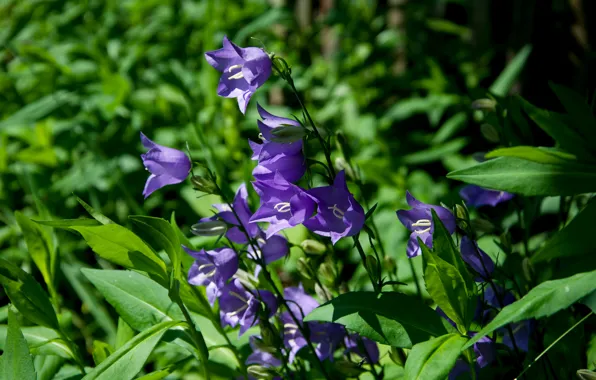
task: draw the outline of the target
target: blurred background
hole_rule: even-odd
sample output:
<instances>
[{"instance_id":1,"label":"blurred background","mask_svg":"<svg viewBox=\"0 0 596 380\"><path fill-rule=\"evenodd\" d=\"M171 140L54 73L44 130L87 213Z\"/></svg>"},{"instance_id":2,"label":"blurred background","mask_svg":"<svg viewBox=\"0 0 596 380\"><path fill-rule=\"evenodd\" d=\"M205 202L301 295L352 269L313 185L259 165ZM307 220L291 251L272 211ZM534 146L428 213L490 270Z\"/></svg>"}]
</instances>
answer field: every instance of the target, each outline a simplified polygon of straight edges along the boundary
<instances>
[{"instance_id":1,"label":"blurred background","mask_svg":"<svg viewBox=\"0 0 596 380\"><path fill-rule=\"evenodd\" d=\"M398 262L399 280L411 278L411 268L404 262L407 231L398 222L394 211L405 207L406 189L425 202L455 204L461 184L445 179L445 173L474 163L473 155L496 147L494 137L481 130L482 122L470 107L473 100L486 97L489 89L495 95L519 94L540 107L557 110L562 108L548 86L548 80L571 87L589 99L596 86L596 55L596 3L592 0L334 0L312 1L256 0L236 1L212 0L0 0L0 251L0 256L27 266L28 254L13 215L17 209L36 219L62 219L86 216L75 195L117 222L127 226L129 214L146 214L169 219L174 211L177 222L185 232L199 217L211 215L210 206L219 200L196 193L189 183L167 187L145 199L141 195L147 174L141 163L140 130L157 143L185 150L187 142L194 159L213 163L222 181L233 191L243 181L250 181L252 168L247 139L257 140L256 103L281 116L299 115L297 102L279 78L273 76L252 99L246 117L239 112L235 100L216 96L219 73L205 62L203 52L220 48L224 34L240 46L262 46L290 62L295 80L316 122L344 136L365 187L356 196L369 207L378 202L375 217L388 255ZM71 233L57 231L62 262L97 266L95 257L85 243ZM359 263L347 243L338 245L338 257L346 265L341 275L349 279ZM82 290L71 275L61 279L59 288L64 297ZM307 235L303 229L290 230L289 238L297 244ZM84 316L88 311L73 298L72 310ZM488 211L493 218L510 212L506 207ZM294 257L283 268L292 273ZM92 329L80 318L82 328ZM209 242L195 240L198 246Z\"/></svg>"}]
</instances>

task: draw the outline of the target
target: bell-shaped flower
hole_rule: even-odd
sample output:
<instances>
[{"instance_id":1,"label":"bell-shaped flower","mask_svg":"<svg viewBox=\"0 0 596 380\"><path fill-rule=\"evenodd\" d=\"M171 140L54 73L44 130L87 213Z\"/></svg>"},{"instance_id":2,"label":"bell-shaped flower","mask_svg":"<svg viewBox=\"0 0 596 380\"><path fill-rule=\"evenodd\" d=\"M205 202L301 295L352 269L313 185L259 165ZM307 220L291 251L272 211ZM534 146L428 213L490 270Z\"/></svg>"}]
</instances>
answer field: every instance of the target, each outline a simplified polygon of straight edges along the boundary
<instances>
[{"instance_id":1,"label":"bell-shaped flower","mask_svg":"<svg viewBox=\"0 0 596 380\"><path fill-rule=\"evenodd\" d=\"M250 99L257 89L264 84L271 74L272 66L272 61L268 54L260 48L253 47L243 48L239 47L224 37L223 42L223 48L205 53L205 58L209 64L222 73L218 87L217 92L219 96L230 98L237 98L239 108L243 114L246 112L247 105Z\"/></svg>"},{"instance_id":2,"label":"bell-shaped flower","mask_svg":"<svg viewBox=\"0 0 596 380\"><path fill-rule=\"evenodd\" d=\"M238 189L232 204L233 210L226 204L214 204L213 207L219 212L211 218L203 218L200 222L210 221L220 219L233 226L227 230L226 237L235 243L240 244L247 244L248 242L247 236L239 226L243 226L244 230L249 234L250 238L254 238L258 236L260 232L259 227L255 224L249 223L252 213L248 205L248 193L245 184L242 184Z\"/></svg>"},{"instance_id":3,"label":"bell-shaped flower","mask_svg":"<svg viewBox=\"0 0 596 380\"><path fill-rule=\"evenodd\" d=\"M251 348L252 353L248 356L245 363L248 365L256 364L271 368L280 367L282 364L281 360L275 356L270 352L265 351L256 343L261 339L256 336L251 336L249 339L249 344Z\"/></svg>"},{"instance_id":4,"label":"bell-shaped flower","mask_svg":"<svg viewBox=\"0 0 596 380\"><path fill-rule=\"evenodd\" d=\"M474 271L480 275L476 279L477 282L485 281L491 276L495 268L494 262L492 260L484 251L480 249L477 243L466 236L461 239L460 247L462 258L467 264L471 266Z\"/></svg>"},{"instance_id":5,"label":"bell-shaped flower","mask_svg":"<svg viewBox=\"0 0 596 380\"><path fill-rule=\"evenodd\" d=\"M355 354L366 360L370 364L376 364L379 360L379 350L377 344L373 341L367 338L361 336L357 334L350 334L345 337L344 341L346 348L345 354L349 354L347 353Z\"/></svg>"},{"instance_id":6,"label":"bell-shaped flower","mask_svg":"<svg viewBox=\"0 0 596 380\"><path fill-rule=\"evenodd\" d=\"M434 229L431 210L434 209L440 219L445 226L449 233L455 232L456 226L455 218L449 210L441 206L431 205L419 201L411 195L408 190L406 194L407 203L412 208L409 210L397 210L397 216L400 221L408 230L412 231L407 246L407 255L411 258L421 254L421 249L416 238L420 238L428 247L432 248L432 236Z\"/></svg>"},{"instance_id":7,"label":"bell-shaped flower","mask_svg":"<svg viewBox=\"0 0 596 380\"><path fill-rule=\"evenodd\" d=\"M259 208L250 219L251 222L268 222L269 226L266 232L267 239L276 233L284 229L296 226L311 217L315 210L316 206L315 200L301 188L289 182L277 171L272 180L252 182L255 190L260 197L261 204Z\"/></svg>"},{"instance_id":8,"label":"bell-shaped flower","mask_svg":"<svg viewBox=\"0 0 596 380\"><path fill-rule=\"evenodd\" d=\"M313 197L317 204L317 214L313 217L305 221L303 225L313 232L322 236L330 237L334 245L341 238L347 236L352 236L360 232L364 225L365 217L364 210L349 191L345 179L345 172L341 171L337 175L332 186L319 187L312 189L306 192Z\"/></svg>"},{"instance_id":9,"label":"bell-shaped flower","mask_svg":"<svg viewBox=\"0 0 596 380\"><path fill-rule=\"evenodd\" d=\"M208 300L212 306L219 295L220 290L226 283L238 270L238 258L233 249L225 247L207 251L204 250L196 251L184 246L182 246L185 251L195 259L188 273L188 282L193 285L206 286Z\"/></svg>"},{"instance_id":10,"label":"bell-shaped flower","mask_svg":"<svg viewBox=\"0 0 596 380\"><path fill-rule=\"evenodd\" d=\"M224 323L233 327L240 325L240 335L244 334L247 330L258 322L259 315L261 312L261 299L266 306L268 313L267 317L273 316L277 310L277 301L274 295L270 292L266 290L246 290L237 278L232 281L221 289L221 295L219 298L220 314Z\"/></svg>"},{"instance_id":11,"label":"bell-shaped flower","mask_svg":"<svg viewBox=\"0 0 596 380\"><path fill-rule=\"evenodd\" d=\"M266 265L284 257L289 253L289 247L287 239L280 235L274 235L266 240L259 238L256 241L258 246L253 248L252 244L247 247L248 256L255 261L262 258ZM256 277L261 269L257 269Z\"/></svg>"},{"instance_id":12,"label":"bell-shaped flower","mask_svg":"<svg viewBox=\"0 0 596 380\"><path fill-rule=\"evenodd\" d=\"M475 185L467 185L462 188L459 193L461 197L466 203L467 205L477 207L488 205L493 207L500 203L507 201L513 198L514 194L502 191L492 190Z\"/></svg>"},{"instance_id":13,"label":"bell-shaped flower","mask_svg":"<svg viewBox=\"0 0 596 380\"><path fill-rule=\"evenodd\" d=\"M147 153L141 155L144 167L151 173L146 182L143 192L145 198L155 191L167 185L183 182L187 177L191 169L191 162L187 155L182 151L157 144L152 141L141 132L141 142L146 149L149 149Z\"/></svg>"},{"instance_id":14,"label":"bell-shaped flower","mask_svg":"<svg viewBox=\"0 0 596 380\"><path fill-rule=\"evenodd\" d=\"M299 123L294 120L280 117L271 114L258 105L258 112L263 120L258 122L258 126L264 143L260 144L248 140L253 152L252 159L258 161L258 164L253 171L253 176L258 180L262 181L273 179L277 172L289 182L296 182L303 176L306 170L306 164L302 149L302 140L289 143L274 142L275 138L272 132L276 129L294 127L292 128L302 129Z\"/></svg>"}]
</instances>

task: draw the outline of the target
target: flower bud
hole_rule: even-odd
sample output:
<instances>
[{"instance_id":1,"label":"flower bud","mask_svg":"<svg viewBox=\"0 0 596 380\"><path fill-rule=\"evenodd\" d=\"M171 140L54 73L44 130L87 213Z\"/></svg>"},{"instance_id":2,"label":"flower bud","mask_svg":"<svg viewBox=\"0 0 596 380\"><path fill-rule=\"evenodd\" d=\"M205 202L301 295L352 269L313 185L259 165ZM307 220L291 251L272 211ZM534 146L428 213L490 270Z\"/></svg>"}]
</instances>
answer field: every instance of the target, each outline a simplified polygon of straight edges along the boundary
<instances>
[{"instance_id":1,"label":"flower bud","mask_svg":"<svg viewBox=\"0 0 596 380\"><path fill-rule=\"evenodd\" d=\"M195 224L191 226L191 232L196 235L201 236L219 236L225 233L227 229L227 223L220 221L216 220L214 221L210 221L202 222Z\"/></svg>"},{"instance_id":2,"label":"flower bud","mask_svg":"<svg viewBox=\"0 0 596 380\"><path fill-rule=\"evenodd\" d=\"M303 241L300 245L304 252L308 254L319 255L323 255L326 251L326 247L324 244L312 239L308 239Z\"/></svg>"},{"instance_id":3,"label":"flower bud","mask_svg":"<svg viewBox=\"0 0 596 380\"><path fill-rule=\"evenodd\" d=\"M465 205L456 204L455 207L455 212L457 220L457 223L458 227L464 231L468 231L470 226L469 215L468 211Z\"/></svg>"},{"instance_id":4,"label":"flower bud","mask_svg":"<svg viewBox=\"0 0 596 380\"><path fill-rule=\"evenodd\" d=\"M383 258L384 266L387 270L388 273L395 273L397 269L397 265L396 261L392 257L386 256Z\"/></svg>"},{"instance_id":5,"label":"flower bud","mask_svg":"<svg viewBox=\"0 0 596 380\"><path fill-rule=\"evenodd\" d=\"M215 194L217 191L217 187L213 181L204 177L200 176L192 176L191 178L191 182L196 190L209 194Z\"/></svg>"},{"instance_id":6,"label":"flower bud","mask_svg":"<svg viewBox=\"0 0 596 380\"><path fill-rule=\"evenodd\" d=\"M312 273L310 266L309 260L307 258L301 257L297 260L297 270L300 275L306 279L311 279L313 278Z\"/></svg>"},{"instance_id":7,"label":"flower bud","mask_svg":"<svg viewBox=\"0 0 596 380\"><path fill-rule=\"evenodd\" d=\"M494 224L487 220L486 219L476 218L471 221L471 225L474 230L474 231L484 233L490 234L491 233L495 230L495 228Z\"/></svg>"},{"instance_id":8,"label":"flower bud","mask_svg":"<svg viewBox=\"0 0 596 380\"><path fill-rule=\"evenodd\" d=\"M346 160L342 157L337 157L335 160L334 165L337 171L341 171L344 170L346 175L350 178L355 179L356 179L355 173L354 172L351 167Z\"/></svg>"},{"instance_id":9,"label":"flower bud","mask_svg":"<svg viewBox=\"0 0 596 380\"><path fill-rule=\"evenodd\" d=\"M337 271L333 263L326 261L320 265L318 271L318 275L322 283L327 286L331 286L335 283L337 276Z\"/></svg>"},{"instance_id":10,"label":"flower bud","mask_svg":"<svg viewBox=\"0 0 596 380\"><path fill-rule=\"evenodd\" d=\"M271 130L272 137L271 141L278 143L292 143L301 140L306 134L306 129L302 127L292 126L294 125L280 124L282 125Z\"/></svg>"},{"instance_id":11,"label":"flower bud","mask_svg":"<svg viewBox=\"0 0 596 380\"><path fill-rule=\"evenodd\" d=\"M272 380L277 374L275 370L274 369L259 365L250 365L247 369L247 371L248 375L257 379L268 380Z\"/></svg>"},{"instance_id":12,"label":"flower bud","mask_svg":"<svg viewBox=\"0 0 596 380\"><path fill-rule=\"evenodd\" d=\"M484 123L480 126L480 130L482 134L486 140L493 143L497 143L500 142L500 138L499 133L495 127L493 125Z\"/></svg>"},{"instance_id":13,"label":"flower bud","mask_svg":"<svg viewBox=\"0 0 596 380\"><path fill-rule=\"evenodd\" d=\"M328 288L324 286L322 287L317 283L315 283L315 292L318 297L324 300L329 300L333 298L333 296Z\"/></svg>"},{"instance_id":14,"label":"flower bud","mask_svg":"<svg viewBox=\"0 0 596 380\"><path fill-rule=\"evenodd\" d=\"M403 351L403 349L395 347L391 347L391 349L389 355L390 359L397 365L404 368L406 357Z\"/></svg>"},{"instance_id":15,"label":"flower bud","mask_svg":"<svg viewBox=\"0 0 596 380\"><path fill-rule=\"evenodd\" d=\"M268 347L270 348L268 352L275 352L275 347L279 347L282 343L280 337L281 336L277 328L265 318L261 318L259 321L259 325L261 333L261 342L264 347ZM272 347L274 351L270 350Z\"/></svg>"},{"instance_id":16,"label":"flower bud","mask_svg":"<svg viewBox=\"0 0 596 380\"><path fill-rule=\"evenodd\" d=\"M500 242L502 247L506 253L510 253L512 251L512 247L510 235L506 232L503 232L499 237Z\"/></svg>"},{"instance_id":17,"label":"flower bud","mask_svg":"<svg viewBox=\"0 0 596 380\"><path fill-rule=\"evenodd\" d=\"M472 102L471 108L475 110L481 110L485 111L494 112L496 109L497 102L494 100L486 98L482 98L484 99L478 99Z\"/></svg>"},{"instance_id":18,"label":"flower bud","mask_svg":"<svg viewBox=\"0 0 596 380\"><path fill-rule=\"evenodd\" d=\"M588 369L579 369L581 370L577 370L576 374L577 376L580 380L596 380L596 372L592 371Z\"/></svg>"},{"instance_id":19,"label":"flower bud","mask_svg":"<svg viewBox=\"0 0 596 380\"><path fill-rule=\"evenodd\" d=\"M342 375L346 378L356 378L360 376L366 370L357 363L342 359L334 362L334 367L336 372Z\"/></svg>"},{"instance_id":20,"label":"flower bud","mask_svg":"<svg viewBox=\"0 0 596 380\"><path fill-rule=\"evenodd\" d=\"M250 343L255 345L258 350L265 352L272 353L276 353L278 350L274 347L266 344L263 339L259 338L260 337L255 336L253 341Z\"/></svg>"}]
</instances>

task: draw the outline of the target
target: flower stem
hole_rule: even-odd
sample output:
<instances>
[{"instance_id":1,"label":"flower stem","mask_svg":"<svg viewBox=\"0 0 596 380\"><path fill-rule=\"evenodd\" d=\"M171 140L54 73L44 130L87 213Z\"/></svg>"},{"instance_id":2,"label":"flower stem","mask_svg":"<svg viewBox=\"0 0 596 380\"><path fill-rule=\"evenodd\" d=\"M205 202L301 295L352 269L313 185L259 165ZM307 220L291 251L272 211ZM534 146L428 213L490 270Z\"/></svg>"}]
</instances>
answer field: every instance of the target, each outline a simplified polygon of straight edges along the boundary
<instances>
[{"instance_id":1,"label":"flower stem","mask_svg":"<svg viewBox=\"0 0 596 380\"><path fill-rule=\"evenodd\" d=\"M194 322L191 317L186 307L179 297L176 297L175 301L181 309L184 316L189 326L192 340L196 347L198 351L200 359L202 363L202 369L204 379L209 380L210 376L208 368L208 349L204 340L203 335L197 332Z\"/></svg>"}]
</instances>

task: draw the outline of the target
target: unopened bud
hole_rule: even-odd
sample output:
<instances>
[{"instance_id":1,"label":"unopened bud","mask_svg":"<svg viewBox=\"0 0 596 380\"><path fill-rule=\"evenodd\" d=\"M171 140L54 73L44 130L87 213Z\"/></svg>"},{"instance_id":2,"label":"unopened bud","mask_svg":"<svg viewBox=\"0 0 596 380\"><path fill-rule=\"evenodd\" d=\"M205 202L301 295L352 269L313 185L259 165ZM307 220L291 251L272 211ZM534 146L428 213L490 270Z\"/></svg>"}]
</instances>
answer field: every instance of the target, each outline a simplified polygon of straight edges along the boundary
<instances>
[{"instance_id":1,"label":"unopened bud","mask_svg":"<svg viewBox=\"0 0 596 380\"><path fill-rule=\"evenodd\" d=\"M406 357L403 351L403 349L395 347L391 347L391 349L389 355L391 360L397 365L404 368Z\"/></svg>"},{"instance_id":2,"label":"unopened bud","mask_svg":"<svg viewBox=\"0 0 596 380\"><path fill-rule=\"evenodd\" d=\"M268 345L264 342L264 340L256 336L254 336L253 341L252 339L251 344L255 346L256 348L257 349L261 351L270 353L274 353L278 351L275 347Z\"/></svg>"},{"instance_id":3,"label":"unopened bud","mask_svg":"<svg viewBox=\"0 0 596 380\"><path fill-rule=\"evenodd\" d=\"M580 380L596 380L596 372L592 371L588 369L579 369L581 370L577 370L576 374L577 376Z\"/></svg>"},{"instance_id":4,"label":"unopened bud","mask_svg":"<svg viewBox=\"0 0 596 380\"><path fill-rule=\"evenodd\" d=\"M334 362L334 367L336 372L342 375L346 378L356 378L360 376L366 370L357 363L342 359Z\"/></svg>"},{"instance_id":5,"label":"unopened bud","mask_svg":"<svg viewBox=\"0 0 596 380\"><path fill-rule=\"evenodd\" d=\"M525 257L522 261L522 269L525 279L529 282L531 281L534 270L530 261L528 257Z\"/></svg>"},{"instance_id":6,"label":"unopened bud","mask_svg":"<svg viewBox=\"0 0 596 380\"><path fill-rule=\"evenodd\" d=\"M195 224L191 226L191 232L196 235L201 236L219 236L225 233L227 229L227 225L225 222L214 220L216 221L210 221L202 222Z\"/></svg>"},{"instance_id":7,"label":"unopened bud","mask_svg":"<svg viewBox=\"0 0 596 380\"><path fill-rule=\"evenodd\" d=\"M373 278L375 280L377 280L378 274L378 262L375 256L369 255L367 255L366 260L366 264L367 270Z\"/></svg>"},{"instance_id":8,"label":"unopened bud","mask_svg":"<svg viewBox=\"0 0 596 380\"><path fill-rule=\"evenodd\" d=\"M502 247L506 253L510 253L512 249L511 239L509 234L507 232L503 232L499 237L500 242L502 246Z\"/></svg>"},{"instance_id":9,"label":"unopened bud","mask_svg":"<svg viewBox=\"0 0 596 380\"><path fill-rule=\"evenodd\" d=\"M306 129L300 126L299 127L287 124L283 124L278 127L271 130L272 138L271 136L271 141L278 143L291 143L302 140L303 137L306 136Z\"/></svg>"},{"instance_id":10,"label":"unopened bud","mask_svg":"<svg viewBox=\"0 0 596 380\"><path fill-rule=\"evenodd\" d=\"M497 102L494 100L486 98L482 98L484 99L478 99L472 102L471 108L475 110L480 110L494 112L496 109Z\"/></svg>"},{"instance_id":11,"label":"unopened bud","mask_svg":"<svg viewBox=\"0 0 596 380\"><path fill-rule=\"evenodd\" d=\"M474 231L484 233L490 234L491 233L495 230L495 225L486 219L476 218L471 221L471 225L474 230Z\"/></svg>"},{"instance_id":12,"label":"unopened bud","mask_svg":"<svg viewBox=\"0 0 596 380\"><path fill-rule=\"evenodd\" d=\"M282 343L280 337L281 336L277 328L265 318L259 318L259 325L261 333L261 342L263 346L268 347L278 347Z\"/></svg>"},{"instance_id":13,"label":"unopened bud","mask_svg":"<svg viewBox=\"0 0 596 380\"><path fill-rule=\"evenodd\" d=\"M313 278L312 273L310 266L309 260L303 257L300 257L297 262L297 270L300 275L306 279L311 279Z\"/></svg>"},{"instance_id":14,"label":"unopened bud","mask_svg":"<svg viewBox=\"0 0 596 380\"><path fill-rule=\"evenodd\" d=\"M213 181L204 177L200 176L192 176L191 178L191 182L196 190L209 194L215 194L217 191L217 187Z\"/></svg>"},{"instance_id":15,"label":"unopened bud","mask_svg":"<svg viewBox=\"0 0 596 380\"><path fill-rule=\"evenodd\" d=\"M249 376L256 378L256 379L269 380L273 379L277 374L275 370L274 369L259 365L252 365L247 368L247 372Z\"/></svg>"},{"instance_id":16,"label":"unopened bud","mask_svg":"<svg viewBox=\"0 0 596 380\"><path fill-rule=\"evenodd\" d=\"M487 141L494 143L496 143L500 142L500 137L499 133L495 127L493 125L484 123L480 127L480 131Z\"/></svg>"},{"instance_id":17,"label":"unopened bud","mask_svg":"<svg viewBox=\"0 0 596 380\"><path fill-rule=\"evenodd\" d=\"M324 300L329 300L332 298L333 298L331 293L329 289L328 288L324 286L322 287L317 283L315 283L315 292L317 296Z\"/></svg>"},{"instance_id":18,"label":"unopened bud","mask_svg":"<svg viewBox=\"0 0 596 380\"><path fill-rule=\"evenodd\" d=\"M355 179L355 174L354 172L346 160L342 157L337 157L335 160L334 165L337 171L341 171L344 170L346 175L350 178Z\"/></svg>"},{"instance_id":19,"label":"unopened bud","mask_svg":"<svg viewBox=\"0 0 596 380\"><path fill-rule=\"evenodd\" d=\"M309 239L303 241L300 245L304 252L308 254L319 255L323 255L326 251L326 246L322 243L315 240Z\"/></svg>"},{"instance_id":20,"label":"unopened bud","mask_svg":"<svg viewBox=\"0 0 596 380\"><path fill-rule=\"evenodd\" d=\"M397 265L395 259L391 258L393 257L385 256L383 260L384 261L384 265L387 270L388 273L395 273L397 269Z\"/></svg>"},{"instance_id":21,"label":"unopened bud","mask_svg":"<svg viewBox=\"0 0 596 380\"><path fill-rule=\"evenodd\" d=\"M337 272L335 267L333 263L327 262L323 262L320 266L318 270L318 274L320 279L324 285L331 286L334 284L337 277Z\"/></svg>"}]
</instances>

